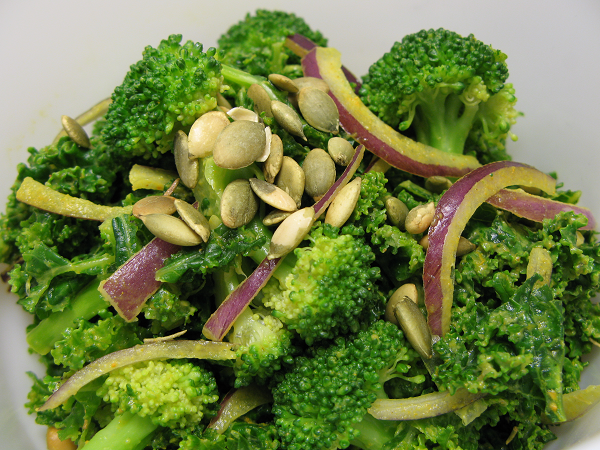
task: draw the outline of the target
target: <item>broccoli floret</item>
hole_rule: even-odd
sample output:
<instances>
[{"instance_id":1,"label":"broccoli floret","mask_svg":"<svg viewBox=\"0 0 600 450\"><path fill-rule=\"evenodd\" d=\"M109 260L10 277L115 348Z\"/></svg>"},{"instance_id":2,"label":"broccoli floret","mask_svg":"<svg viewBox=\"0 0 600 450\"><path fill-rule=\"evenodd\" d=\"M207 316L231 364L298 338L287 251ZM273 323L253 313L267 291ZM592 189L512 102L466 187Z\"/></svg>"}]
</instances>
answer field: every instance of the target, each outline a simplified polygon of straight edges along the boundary
<instances>
[{"instance_id":1,"label":"broccoli floret","mask_svg":"<svg viewBox=\"0 0 600 450\"><path fill-rule=\"evenodd\" d=\"M97 391L97 395L113 405L115 416L110 423L95 435L85 446L90 449L109 448L120 448L136 449L148 444L153 433L159 426L177 430L200 425L216 412L216 406L219 398L216 381L213 375L208 369L184 360L171 360L169 361L149 361L128 366L112 371Z\"/></svg>"},{"instance_id":2,"label":"broccoli floret","mask_svg":"<svg viewBox=\"0 0 600 450\"><path fill-rule=\"evenodd\" d=\"M508 75L505 54L478 40L472 35L463 37L456 33L440 28L420 31L404 37L400 42L396 42L388 53L372 65L363 79L360 95L365 104L385 122L394 127L412 134L421 142L444 151L461 154L474 152L482 162L509 158L504 150L506 138L518 115L514 108L516 99L512 85L506 82Z\"/></svg>"},{"instance_id":3,"label":"broccoli floret","mask_svg":"<svg viewBox=\"0 0 600 450\"><path fill-rule=\"evenodd\" d=\"M382 312L383 299L376 285L380 275L380 269L373 266L375 255L362 238L340 233L338 229L329 225L315 226L307 237L311 245L296 249L290 258L293 262L287 262L278 268L263 290L263 304L273 310L273 316L281 320L289 329L294 330L310 345L324 339L331 339L339 335L358 331L363 324L367 324Z\"/></svg>"},{"instance_id":4,"label":"broccoli floret","mask_svg":"<svg viewBox=\"0 0 600 450\"><path fill-rule=\"evenodd\" d=\"M236 352L237 357L233 364L233 369L235 377L234 386L239 387L246 386L253 382L260 384L265 384L270 381L274 374L280 370L285 362L289 362L289 357L297 351L293 341L293 334L280 320L273 316L271 311L261 306L249 305L235 321L231 330L227 336L227 340L238 345ZM214 285L214 293L217 303L221 302L239 286L240 280L235 267L231 267L227 270L220 270L213 273Z\"/></svg>"},{"instance_id":5,"label":"broccoli floret","mask_svg":"<svg viewBox=\"0 0 600 450\"><path fill-rule=\"evenodd\" d=\"M263 450L276 450L281 448L281 444L278 437L274 424L270 423L257 423L246 421L234 421L227 429L224 433L220 434L213 430L207 429L200 437L193 435L189 435L186 439L181 441L179 445L179 450L240 450L244 449Z\"/></svg>"},{"instance_id":6,"label":"broccoli floret","mask_svg":"<svg viewBox=\"0 0 600 450\"><path fill-rule=\"evenodd\" d=\"M327 39L318 31L313 31L304 20L292 13L259 9L253 16L249 12L244 19L231 27L218 40L219 51L223 62L255 75L267 76L272 73L284 74L293 78L303 76L299 57L285 47L285 38L289 35L299 33L312 40L320 46L327 47Z\"/></svg>"},{"instance_id":7,"label":"broccoli floret","mask_svg":"<svg viewBox=\"0 0 600 450\"><path fill-rule=\"evenodd\" d=\"M216 107L216 95L220 92L222 81L219 64L214 57L215 49L210 49L204 54L202 45L189 41L181 45L182 35L172 35L160 43L157 49L147 45L143 53L143 59L132 65L122 84L115 89L112 95L112 102L106 115L106 125L103 131L105 141L132 155L156 156L171 149L174 133L185 126L191 126L200 115Z\"/></svg>"},{"instance_id":8,"label":"broccoli floret","mask_svg":"<svg viewBox=\"0 0 600 450\"><path fill-rule=\"evenodd\" d=\"M112 102L107 112L102 133L104 141L109 145L116 147L114 153L127 159L138 156L148 159L157 158L162 154L172 150L174 135L179 129L187 132L198 117L207 112L216 108L218 94L231 88L246 88L253 84L261 84L274 99L279 98L264 77L258 77L219 62L215 57L217 51L211 47L204 53L202 44L189 41L181 44L182 35L171 35L160 43L157 48L147 46L140 61L132 65L122 84L115 89L112 95Z\"/></svg>"},{"instance_id":9,"label":"broccoli floret","mask_svg":"<svg viewBox=\"0 0 600 450\"><path fill-rule=\"evenodd\" d=\"M354 444L361 448L377 450L393 439L397 423L376 420L366 412L377 398L388 398L384 386L385 382L396 377L402 377L418 359L418 355L405 340L401 331L389 322L377 321L369 328L360 332L352 338L338 338L332 346L316 348L313 357L302 356L298 358L294 367L273 390L275 422L284 447L292 449L329 450L344 448Z\"/></svg>"}]
</instances>

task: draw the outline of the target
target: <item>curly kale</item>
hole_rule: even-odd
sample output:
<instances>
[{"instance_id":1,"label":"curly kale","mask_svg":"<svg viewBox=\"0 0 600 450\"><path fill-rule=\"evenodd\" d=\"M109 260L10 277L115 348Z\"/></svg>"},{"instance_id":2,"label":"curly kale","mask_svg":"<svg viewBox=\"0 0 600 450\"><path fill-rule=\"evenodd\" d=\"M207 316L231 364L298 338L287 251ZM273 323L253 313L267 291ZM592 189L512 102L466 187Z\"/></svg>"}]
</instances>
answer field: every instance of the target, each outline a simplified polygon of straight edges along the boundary
<instances>
[{"instance_id":1,"label":"curly kale","mask_svg":"<svg viewBox=\"0 0 600 450\"><path fill-rule=\"evenodd\" d=\"M505 141L518 115L514 108L516 99L512 85L506 82L508 75L505 54L478 40L472 35L463 37L454 32L440 28L420 31L406 36L399 42L395 43L389 52L372 65L363 79L360 95L365 104L386 123L415 136L418 141L450 153L473 153L483 162L509 158L505 151Z\"/></svg>"}]
</instances>

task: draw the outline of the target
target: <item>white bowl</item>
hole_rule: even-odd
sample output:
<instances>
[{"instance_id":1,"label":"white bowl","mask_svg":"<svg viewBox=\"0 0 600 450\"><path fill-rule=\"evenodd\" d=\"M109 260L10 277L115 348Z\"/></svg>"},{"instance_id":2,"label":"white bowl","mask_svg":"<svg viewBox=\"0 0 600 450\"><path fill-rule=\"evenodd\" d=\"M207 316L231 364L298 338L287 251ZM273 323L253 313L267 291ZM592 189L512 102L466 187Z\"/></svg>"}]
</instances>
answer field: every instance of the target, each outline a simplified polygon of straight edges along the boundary
<instances>
[{"instance_id":1,"label":"white bowl","mask_svg":"<svg viewBox=\"0 0 600 450\"><path fill-rule=\"evenodd\" d=\"M167 1L133 0L27 2L5 0L0 7L0 148L1 156L0 198L6 198L16 174L16 164L26 160L28 146L41 147L49 143L60 129L60 115L76 116L97 101L108 96L121 81L130 64L137 62L145 45L155 46L172 32L213 47L219 35L231 25L259 7L294 11L327 36L331 45L341 51L345 65L358 75L363 75L371 64L405 34L428 28L443 27L465 35L472 33L479 39L507 53L511 82L515 85L519 109L526 114L513 129L520 139L508 146L515 160L531 164L544 171L557 171L566 188L584 191L580 204L591 208L600 219L600 176L600 85L597 80L600 68L597 46L600 42L600 6L596 0L566 2L558 0L448 1L371 0L367 2L307 0L301 2L267 1ZM24 373L31 370L41 375L42 371L35 358L28 355L24 337L29 318L14 302L4 287L0 296L0 432L3 448L22 449L44 449L44 427L37 426L23 407L31 383ZM592 412L574 423L558 427L559 439L547 449L600 449L600 408ZM600 384L600 358L597 350L589 359L582 385Z\"/></svg>"}]
</instances>

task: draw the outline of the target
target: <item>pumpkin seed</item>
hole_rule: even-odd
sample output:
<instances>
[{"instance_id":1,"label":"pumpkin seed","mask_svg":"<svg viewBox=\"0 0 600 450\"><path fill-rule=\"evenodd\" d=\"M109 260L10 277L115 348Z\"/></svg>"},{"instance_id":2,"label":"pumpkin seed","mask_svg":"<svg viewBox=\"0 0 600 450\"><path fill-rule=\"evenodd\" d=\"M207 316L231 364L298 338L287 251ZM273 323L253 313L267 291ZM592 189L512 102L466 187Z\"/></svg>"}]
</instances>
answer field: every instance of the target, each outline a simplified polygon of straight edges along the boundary
<instances>
[{"instance_id":1,"label":"pumpkin seed","mask_svg":"<svg viewBox=\"0 0 600 450\"><path fill-rule=\"evenodd\" d=\"M279 89L293 94L299 91L298 87L293 80L283 75L279 74L269 74L268 77L269 81Z\"/></svg>"},{"instance_id":2,"label":"pumpkin seed","mask_svg":"<svg viewBox=\"0 0 600 450\"><path fill-rule=\"evenodd\" d=\"M221 111L211 111L202 115L195 121L190 130L188 137L188 144L189 158L203 158L211 154L216 140L221 131L230 123L227 115Z\"/></svg>"},{"instance_id":3,"label":"pumpkin seed","mask_svg":"<svg viewBox=\"0 0 600 450\"><path fill-rule=\"evenodd\" d=\"M432 223L435 211L435 206L433 202L430 202L426 204L417 206L408 212L405 222L405 230L411 234L419 234L427 230L431 223Z\"/></svg>"},{"instance_id":4,"label":"pumpkin seed","mask_svg":"<svg viewBox=\"0 0 600 450\"><path fill-rule=\"evenodd\" d=\"M305 176L305 192L317 201L325 194L335 181L336 175L335 163L326 151L319 148L315 148L308 153L304 161L302 166Z\"/></svg>"},{"instance_id":5,"label":"pumpkin seed","mask_svg":"<svg viewBox=\"0 0 600 450\"><path fill-rule=\"evenodd\" d=\"M327 83L323 79L314 77L300 77L293 80L295 85L297 86L299 90L306 88L314 88L319 89L326 93L330 92L329 91L329 87Z\"/></svg>"},{"instance_id":6,"label":"pumpkin seed","mask_svg":"<svg viewBox=\"0 0 600 450\"><path fill-rule=\"evenodd\" d=\"M269 156L266 160L263 165L263 173L267 182L274 183L275 178L279 172L281 168L283 160L283 144L281 138L276 134L272 134L271 136Z\"/></svg>"},{"instance_id":7,"label":"pumpkin seed","mask_svg":"<svg viewBox=\"0 0 600 450\"><path fill-rule=\"evenodd\" d=\"M357 177L341 189L338 194L331 203L327 211L325 219L325 223L336 227L341 228L349 218L353 212L360 196L361 188L361 178Z\"/></svg>"},{"instance_id":8,"label":"pumpkin seed","mask_svg":"<svg viewBox=\"0 0 600 450\"><path fill-rule=\"evenodd\" d=\"M68 116L64 115L60 117L63 128L69 137L78 145L85 148L90 148L91 145L89 137L86 132L80 124L74 119Z\"/></svg>"},{"instance_id":9,"label":"pumpkin seed","mask_svg":"<svg viewBox=\"0 0 600 450\"><path fill-rule=\"evenodd\" d=\"M411 283L407 283L402 285L395 291L387 302L384 316L385 320L386 320L396 325L399 325L398 321L395 314L395 307L398 302L403 298L408 298L418 304L418 291L415 285Z\"/></svg>"},{"instance_id":10,"label":"pumpkin seed","mask_svg":"<svg viewBox=\"0 0 600 450\"><path fill-rule=\"evenodd\" d=\"M156 213L168 214L172 214L176 212L176 208L174 204L175 198L168 195L160 195L158 196L151 196L143 198L136 202L133 206L132 213L134 216L139 218L144 215Z\"/></svg>"},{"instance_id":11,"label":"pumpkin seed","mask_svg":"<svg viewBox=\"0 0 600 450\"><path fill-rule=\"evenodd\" d=\"M175 245L186 246L195 246L202 243L202 238L191 229L183 220L168 214L149 214L140 217L141 219L150 232L157 237L165 241Z\"/></svg>"},{"instance_id":12,"label":"pumpkin seed","mask_svg":"<svg viewBox=\"0 0 600 450\"><path fill-rule=\"evenodd\" d=\"M245 120L253 122L259 122L259 116L253 111L243 107L236 107L227 111L227 115L235 121Z\"/></svg>"},{"instance_id":13,"label":"pumpkin seed","mask_svg":"<svg viewBox=\"0 0 600 450\"><path fill-rule=\"evenodd\" d=\"M264 126L260 123L242 120L231 123L223 129L217 138L213 148L213 156L215 164L220 167L228 169L237 169L246 167L254 162L263 154L266 143L266 138Z\"/></svg>"},{"instance_id":14,"label":"pumpkin seed","mask_svg":"<svg viewBox=\"0 0 600 450\"><path fill-rule=\"evenodd\" d=\"M393 225L398 227L404 230L405 221L409 211L407 206L400 200L396 197L390 196L385 199L385 205L386 211L388 218Z\"/></svg>"},{"instance_id":15,"label":"pumpkin seed","mask_svg":"<svg viewBox=\"0 0 600 450\"><path fill-rule=\"evenodd\" d=\"M266 226L271 226L280 223L292 214L292 212L288 211L274 210L269 213L263 218L263 224Z\"/></svg>"},{"instance_id":16,"label":"pumpkin seed","mask_svg":"<svg viewBox=\"0 0 600 450\"><path fill-rule=\"evenodd\" d=\"M433 357L432 340L432 335L426 320L422 312L414 301L407 297L402 297L396 303L394 309L394 313L400 326L404 332L408 340L416 351L422 358L429 359Z\"/></svg>"},{"instance_id":17,"label":"pumpkin seed","mask_svg":"<svg viewBox=\"0 0 600 450\"><path fill-rule=\"evenodd\" d=\"M307 140L303 132L303 125L301 119L294 109L279 101L271 101L271 110L276 121L288 132L305 140Z\"/></svg>"},{"instance_id":18,"label":"pumpkin seed","mask_svg":"<svg viewBox=\"0 0 600 450\"><path fill-rule=\"evenodd\" d=\"M551 281L552 269L553 268L551 255L547 249L539 247L534 247L531 251L529 257L526 274L528 279L537 274L542 275L542 280L538 280L534 285L534 288L538 288L544 285L549 285Z\"/></svg>"},{"instance_id":19,"label":"pumpkin seed","mask_svg":"<svg viewBox=\"0 0 600 450\"><path fill-rule=\"evenodd\" d=\"M458 243L456 253L457 257L463 256L475 250L477 246L471 242L465 237L461 236ZM429 243L428 235L424 235L418 243L427 251Z\"/></svg>"},{"instance_id":20,"label":"pumpkin seed","mask_svg":"<svg viewBox=\"0 0 600 450\"><path fill-rule=\"evenodd\" d=\"M266 117L273 117L273 114L271 110L271 99L263 87L258 84L252 84L248 89L247 93L248 97L252 99L254 103L254 108L255 112L259 115L264 112Z\"/></svg>"},{"instance_id":21,"label":"pumpkin seed","mask_svg":"<svg viewBox=\"0 0 600 450\"><path fill-rule=\"evenodd\" d=\"M335 103L331 97L320 89L312 88L302 88L298 94L298 106L303 117L309 124L318 130L325 132L336 134L339 132L339 112Z\"/></svg>"},{"instance_id":22,"label":"pumpkin seed","mask_svg":"<svg viewBox=\"0 0 600 450\"><path fill-rule=\"evenodd\" d=\"M225 108L223 109L228 110L232 109L232 105L231 104L221 93L217 93L217 105L220 107Z\"/></svg>"},{"instance_id":23,"label":"pumpkin seed","mask_svg":"<svg viewBox=\"0 0 600 450\"><path fill-rule=\"evenodd\" d=\"M223 192L221 199L220 207L221 219L226 226L230 228L236 228L248 224L254 217L258 209L258 202L248 180L244 179L239 179L233 181L227 185Z\"/></svg>"},{"instance_id":24,"label":"pumpkin seed","mask_svg":"<svg viewBox=\"0 0 600 450\"><path fill-rule=\"evenodd\" d=\"M256 160L258 162L265 162L268 158L270 153L271 147L272 133L270 127L266 126L268 127L265 127L265 149L264 147L263 152Z\"/></svg>"},{"instance_id":25,"label":"pumpkin seed","mask_svg":"<svg viewBox=\"0 0 600 450\"><path fill-rule=\"evenodd\" d=\"M271 240L269 252L267 258L272 259L278 258L284 256L296 248L308 233L313 223L315 212L313 207L307 207L293 213L282 222L274 232Z\"/></svg>"},{"instance_id":26,"label":"pumpkin seed","mask_svg":"<svg viewBox=\"0 0 600 450\"><path fill-rule=\"evenodd\" d=\"M207 242L210 236L210 226L208 221L201 212L192 205L180 199L175 199L174 205L181 219L196 233L201 237L202 241Z\"/></svg>"},{"instance_id":27,"label":"pumpkin seed","mask_svg":"<svg viewBox=\"0 0 600 450\"><path fill-rule=\"evenodd\" d=\"M295 160L288 156L283 156L281 168L275 179L275 185L282 189L294 199L298 208L300 208L302 198L305 188L305 174L303 170Z\"/></svg>"},{"instance_id":28,"label":"pumpkin seed","mask_svg":"<svg viewBox=\"0 0 600 450\"><path fill-rule=\"evenodd\" d=\"M346 167L350 162L354 156L355 150L351 143L345 139L338 137L334 137L328 140L328 152L336 164Z\"/></svg>"},{"instance_id":29,"label":"pumpkin seed","mask_svg":"<svg viewBox=\"0 0 600 450\"><path fill-rule=\"evenodd\" d=\"M430 191L436 193L441 193L449 188L453 184L448 178L441 176L433 176L425 179L425 188Z\"/></svg>"},{"instance_id":30,"label":"pumpkin seed","mask_svg":"<svg viewBox=\"0 0 600 450\"><path fill-rule=\"evenodd\" d=\"M194 189L198 182L199 170L199 164L198 159L190 159L189 156L188 137L182 130L178 130L174 138L174 154L176 167L180 178L184 185L191 189Z\"/></svg>"},{"instance_id":31,"label":"pumpkin seed","mask_svg":"<svg viewBox=\"0 0 600 450\"><path fill-rule=\"evenodd\" d=\"M250 178L249 181L251 187L255 194L262 200L269 205L283 211L295 211L297 208L295 200L283 190L275 185L256 178Z\"/></svg>"}]
</instances>

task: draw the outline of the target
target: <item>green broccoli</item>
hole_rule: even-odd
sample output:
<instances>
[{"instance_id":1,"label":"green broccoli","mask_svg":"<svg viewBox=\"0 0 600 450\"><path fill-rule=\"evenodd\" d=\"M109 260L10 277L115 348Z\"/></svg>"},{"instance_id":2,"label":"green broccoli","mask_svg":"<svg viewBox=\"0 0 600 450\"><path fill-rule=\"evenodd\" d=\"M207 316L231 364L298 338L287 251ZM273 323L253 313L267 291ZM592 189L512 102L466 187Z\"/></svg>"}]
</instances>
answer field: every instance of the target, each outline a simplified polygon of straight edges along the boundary
<instances>
[{"instance_id":1,"label":"green broccoli","mask_svg":"<svg viewBox=\"0 0 600 450\"><path fill-rule=\"evenodd\" d=\"M246 386L253 382L260 384L265 384L270 381L274 374L281 369L285 362L289 362L289 357L297 351L293 342L294 335L280 320L273 316L271 311L261 306L249 305L235 321L227 339L231 342L238 345L237 351L237 357L233 364L235 378L234 387ZM222 302L240 283L236 267L231 266L228 270L219 270L213 273L215 298L218 303Z\"/></svg>"},{"instance_id":2,"label":"green broccoli","mask_svg":"<svg viewBox=\"0 0 600 450\"><path fill-rule=\"evenodd\" d=\"M394 44L390 51L370 67L359 93L364 103L386 123L415 136L418 141L447 152L474 154L483 162L508 158L505 149L505 141L510 132L518 114L514 108L516 101L513 86L506 82L508 71L505 54L479 41L472 35L463 37L454 32L443 29L430 29L408 35Z\"/></svg>"},{"instance_id":3,"label":"green broccoli","mask_svg":"<svg viewBox=\"0 0 600 450\"><path fill-rule=\"evenodd\" d=\"M327 39L318 31L313 31L304 20L292 13L260 9L253 15L248 13L245 19L230 27L218 40L218 49L222 62L255 75L267 76L272 73L283 74L292 78L303 76L299 57L285 47L285 39L288 35L301 34L323 47L327 46Z\"/></svg>"},{"instance_id":4,"label":"green broccoli","mask_svg":"<svg viewBox=\"0 0 600 450\"><path fill-rule=\"evenodd\" d=\"M419 357L405 340L402 332L390 322L378 321L352 338L338 338L332 346L315 348L313 357L303 356L296 359L293 369L285 374L282 381L273 389L274 404L272 409L280 438L286 448L293 449L328 450L341 449L353 444L361 448L373 450L383 449L385 444L395 439L395 431L398 424L392 421L378 421L368 414L367 410L377 398L389 398L383 386L386 381L398 377L422 382L422 377L409 377L410 368L418 363Z\"/></svg>"},{"instance_id":5,"label":"green broccoli","mask_svg":"<svg viewBox=\"0 0 600 450\"><path fill-rule=\"evenodd\" d=\"M103 128L103 139L106 144L116 147L116 154L125 158L140 156L146 159L156 158L172 149L174 136L178 130L188 131L198 117L217 107L217 95L229 89L247 88L253 84L261 84L274 99L278 99L277 95L265 78L256 76L219 62L216 58L216 49L210 48L204 53L202 44L189 41L181 44L182 35L171 35L166 39L162 40L157 48L147 46L140 61L132 65L121 85L115 88L105 119L106 124Z\"/></svg>"},{"instance_id":6,"label":"green broccoli","mask_svg":"<svg viewBox=\"0 0 600 450\"><path fill-rule=\"evenodd\" d=\"M383 298L376 285L380 275L380 269L373 266L375 255L362 238L340 233L338 229L329 225L314 226L307 238L311 244L296 249L293 254L286 257L283 264L279 267L262 291L264 305L273 309L273 316L279 319L290 329L295 331L310 345L321 340L334 338L340 334L354 333L381 314L384 303Z\"/></svg>"},{"instance_id":7,"label":"green broccoli","mask_svg":"<svg viewBox=\"0 0 600 450\"><path fill-rule=\"evenodd\" d=\"M172 360L170 361L151 361L127 366L110 373L102 385L97 391L97 395L113 405L115 416L109 424L93 436L86 446L87 450L108 449L137 449L149 444L152 434L158 427L166 427L174 430L199 426L215 413L219 398L216 381L213 375L208 369L184 360Z\"/></svg>"},{"instance_id":8,"label":"green broccoli","mask_svg":"<svg viewBox=\"0 0 600 450\"><path fill-rule=\"evenodd\" d=\"M186 439L181 441L179 445L179 450L240 450L244 449L251 450L276 450L282 448L274 424L270 423L256 423L249 421L243 421L239 420L232 423L224 433L220 434L213 430L207 429L200 437L190 434Z\"/></svg>"}]
</instances>

